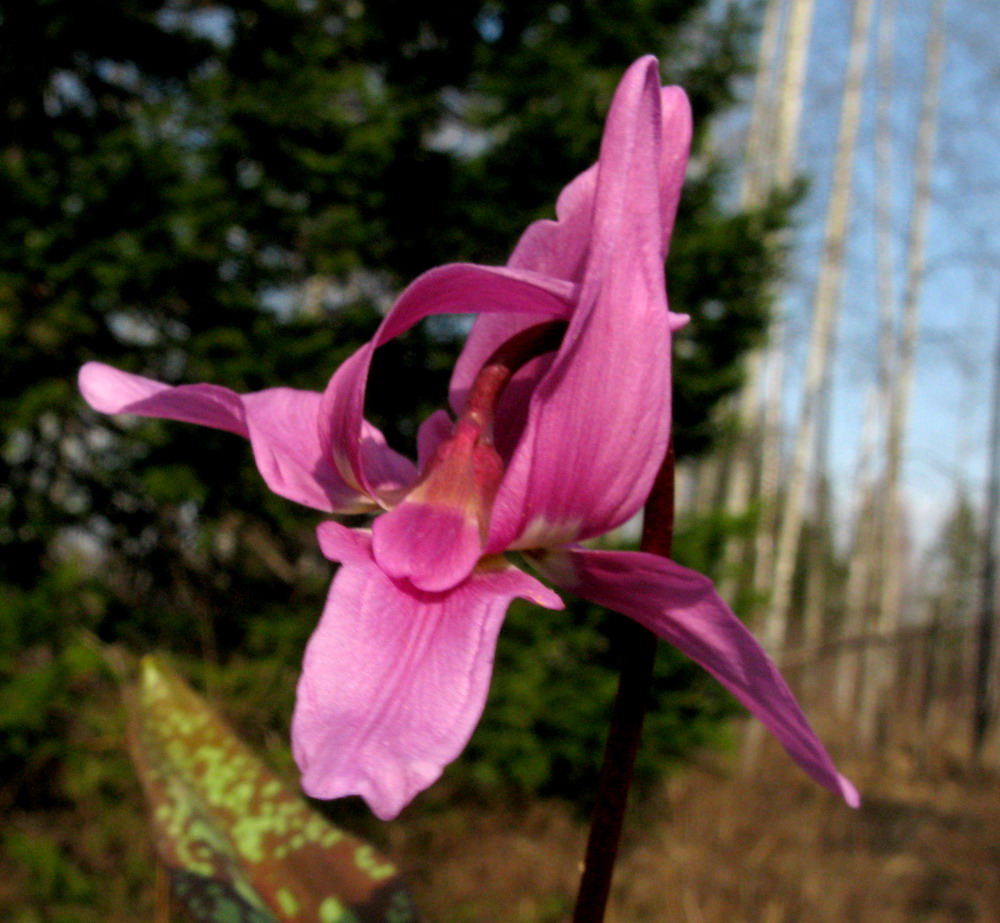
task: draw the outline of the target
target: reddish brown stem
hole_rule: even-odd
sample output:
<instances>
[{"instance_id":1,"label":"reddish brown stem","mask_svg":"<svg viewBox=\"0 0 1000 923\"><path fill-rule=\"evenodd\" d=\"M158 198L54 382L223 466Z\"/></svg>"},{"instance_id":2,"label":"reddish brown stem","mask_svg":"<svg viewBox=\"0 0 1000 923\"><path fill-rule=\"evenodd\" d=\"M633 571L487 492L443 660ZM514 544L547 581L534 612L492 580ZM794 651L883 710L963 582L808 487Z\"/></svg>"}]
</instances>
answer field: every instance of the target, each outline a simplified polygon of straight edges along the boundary
<instances>
[{"instance_id":1,"label":"reddish brown stem","mask_svg":"<svg viewBox=\"0 0 1000 923\"><path fill-rule=\"evenodd\" d=\"M625 620L621 627L621 673L599 780L583 870L572 923L603 923L620 839L624 815L652 680L657 641L656 636L632 620ZM674 513L674 453L671 443L647 501L640 549L669 558L672 544Z\"/></svg>"}]
</instances>

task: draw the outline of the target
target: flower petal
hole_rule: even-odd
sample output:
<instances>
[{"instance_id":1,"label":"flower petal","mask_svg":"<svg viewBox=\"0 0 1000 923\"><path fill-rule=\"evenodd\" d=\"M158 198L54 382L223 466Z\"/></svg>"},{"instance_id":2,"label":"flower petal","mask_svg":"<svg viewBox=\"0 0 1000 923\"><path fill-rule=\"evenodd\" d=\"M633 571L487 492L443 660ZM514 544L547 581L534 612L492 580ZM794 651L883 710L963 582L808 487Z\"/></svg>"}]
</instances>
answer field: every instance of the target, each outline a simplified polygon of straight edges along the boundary
<instances>
[{"instance_id":1,"label":"flower petal","mask_svg":"<svg viewBox=\"0 0 1000 923\"><path fill-rule=\"evenodd\" d=\"M577 282L582 278L584 257L587 251L598 165L594 164L564 188L557 201L556 208L557 220L543 219L535 222L526 229L508 261L509 267L542 272L552 277ZM464 405L465 395L482 366L496 348L524 329L537 322L534 318L510 313L482 314L476 319L454 369L450 389L450 403L455 414L460 413Z\"/></svg>"},{"instance_id":2,"label":"flower petal","mask_svg":"<svg viewBox=\"0 0 1000 923\"><path fill-rule=\"evenodd\" d=\"M576 549L564 549L529 558L548 579L578 595L631 617L699 663L732 692L767 727L811 777L855 807L861 802L854 786L839 773L810 726L778 670L755 639L719 597L709 579L662 557L639 552L611 552Z\"/></svg>"},{"instance_id":3,"label":"flower petal","mask_svg":"<svg viewBox=\"0 0 1000 923\"><path fill-rule=\"evenodd\" d=\"M79 387L85 399L97 411L112 414L124 413L189 422L234 433L250 440L258 469L270 489L283 497L326 512L360 512L373 508L370 500L346 484L320 448L318 428L321 394L287 388L278 388L242 395L217 385L199 384L173 387L96 362L84 364L79 374ZM391 452L378 432L371 427L367 438L385 454ZM393 452L394 459L386 464L407 463Z\"/></svg>"},{"instance_id":4,"label":"flower petal","mask_svg":"<svg viewBox=\"0 0 1000 923\"><path fill-rule=\"evenodd\" d=\"M496 639L509 602L518 595L553 609L563 605L558 596L528 575L497 558L484 563L465 583L443 595L421 592L392 581L373 563L370 535L327 522L317 530L324 555L343 564L333 582L324 614L307 647L292 726L293 747L305 792L317 798L333 798L359 793L381 819L392 819L418 793L433 783L464 747L481 715L490 681Z\"/></svg>"},{"instance_id":5,"label":"flower petal","mask_svg":"<svg viewBox=\"0 0 1000 923\"><path fill-rule=\"evenodd\" d=\"M549 278L533 271L462 264L450 264L427 271L404 290L370 342L363 346L338 368L324 393L320 438L325 449L346 481L372 496L386 498L401 487L379 469L371 467L363 449L361 438L366 382L374 349L404 332L423 318L441 313L489 313L504 312L528 316L535 324L540 319L567 318L576 295L574 286L568 281Z\"/></svg>"},{"instance_id":6,"label":"flower petal","mask_svg":"<svg viewBox=\"0 0 1000 923\"><path fill-rule=\"evenodd\" d=\"M579 300L558 355L532 395L528 421L495 501L488 550L527 548L543 543L563 543L600 534L624 522L641 507L666 450L670 426L670 334L675 322L667 311L662 252L668 238L690 135L686 97L680 92L662 95L655 60L646 57L629 69L619 86L608 116L593 190L593 207ZM576 218L566 233L576 239L583 224ZM664 100L673 108L665 115L660 109Z\"/></svg>"},{"instance_id":7,"label":"flower petal","mask_svg":"<svg viewBox=\"0 0 1000 923\"><path fill-rule=\"evenodd\" d=\"M508 261L508 267L524 270L532 270L557 278L578 282L583 279L594 220L594 206L597 189L599 162L579 175L563 189L556 203L556 220L543 219L535 222L526 229ZM659 164L660 250L666 255L682 186L691 134L690 108L683 90L677 86L660 88L661 137ZM487 357L502 343L530 324L530 320L513 316L493 315L478 318L456 367L452 381L452 409L460 413L464 393ZM656 59L648 56L636 62L623 78L622 83L632 82L656 71ZM683 321L678 315L674 328Z\"/></svg>"},{"instance_id":8,"label":"flower petal","mask_svg":"<svg viewBox=\"0 0 1000 923\"><path fill-rule=\"evenodd\" d=\"M106 414L130 413L193 423L226 431L249 438L243 411L239 396L228 389L209 384L172 387L154 380L119 370L100 362L88 362L79 370L78 385L84 398L93 409Z\"/></svg>"},{"instance_id":9,"label":"flower petal","mask_svg":"<svg viewBox=\"0 0 1000 923\"><path fill-rule=\"evenodd\" d=\"M511 255L508 266L546 273L554 277L579 281L583 276L593 220L593 212L599 165L595 163L569 183L561 192L556 203L556 220L542 219L531 224L522 235Z\"/></svg>"},{"instance_id":10,"label":"flower petal","mask_svg":"<svg viewBox=\"0 0 1000 923\"><path fill-rule=\"evenodd\" d=\"M660 250L665 259L669 250L669 246L684 180L692 134L692 119L689 101L682 88L675 86L661 87L661 140L659 169L661 236Z\"/></svg>"}]
</instances>

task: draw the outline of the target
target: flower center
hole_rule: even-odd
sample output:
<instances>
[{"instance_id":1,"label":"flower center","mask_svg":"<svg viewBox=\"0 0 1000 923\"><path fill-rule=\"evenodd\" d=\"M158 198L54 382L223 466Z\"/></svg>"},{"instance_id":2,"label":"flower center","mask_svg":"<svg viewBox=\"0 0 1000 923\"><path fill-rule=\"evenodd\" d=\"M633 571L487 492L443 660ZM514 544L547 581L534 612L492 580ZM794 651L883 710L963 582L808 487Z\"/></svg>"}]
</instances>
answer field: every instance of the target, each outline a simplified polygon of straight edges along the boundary
<instances>
[{"instance_id":1,"label":"flower center","mask_svg":"<svg viewBox=\"0 0 1000 923\"><path fill-rule=\"evenodd\" d=\"M567 324L554 320L528 328L507 340L487 359L470 388L463 410L450 436L438 445L419 480L395 508L373 522L373 551L380 568L392 577L409 580L417 588L433 592L448 590L466 578L481 557L489 527L492 505L504 473L503 462L493 443L493 423L500 398L515 373L534 357L557 349Z\"/></svg>"}]
</instances>

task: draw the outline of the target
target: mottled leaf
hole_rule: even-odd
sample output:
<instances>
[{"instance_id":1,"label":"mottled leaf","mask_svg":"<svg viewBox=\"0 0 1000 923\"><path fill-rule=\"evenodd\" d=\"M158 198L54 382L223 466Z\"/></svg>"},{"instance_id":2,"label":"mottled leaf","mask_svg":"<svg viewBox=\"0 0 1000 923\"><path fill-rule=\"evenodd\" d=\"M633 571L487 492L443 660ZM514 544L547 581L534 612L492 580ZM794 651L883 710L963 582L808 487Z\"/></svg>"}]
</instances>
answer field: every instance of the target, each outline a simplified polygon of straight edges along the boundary
<instances>
[{"instance_id":1,"label":"mottled leaf","mask_svg":"<svg viewBox=\"0 0 1000 923\"><path fill-rule=\"evenodd\" d=\"M168 871L174 895L198 923L406 923L418 919L413 904L394 866L367 844L328 823L266 768L211 709L170 667L152 656L142 660L139 681L126 692L130 749L147 797L158 854Z\"/></svg>"}]
</instances>

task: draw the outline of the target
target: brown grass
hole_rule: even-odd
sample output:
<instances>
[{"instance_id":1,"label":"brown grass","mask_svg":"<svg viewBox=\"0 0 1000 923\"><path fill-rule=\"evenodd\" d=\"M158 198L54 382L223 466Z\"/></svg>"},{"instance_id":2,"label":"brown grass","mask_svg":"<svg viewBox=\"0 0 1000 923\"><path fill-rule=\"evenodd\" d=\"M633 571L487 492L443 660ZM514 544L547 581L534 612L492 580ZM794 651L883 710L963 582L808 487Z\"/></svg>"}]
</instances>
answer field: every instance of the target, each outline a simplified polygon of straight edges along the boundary
<instances>
[{"instance_id":1,"label":"brown grass","mask_svg":"<svg viewBox=\"0 0 1000 923\"><path fill-rule=\"evenodd\" d=\"M821 728L823 739L833 742L840 766L862 791L863 807L853 812L810 780L770 741L755 772L741 775L733 761L709 757L666 782L647 802L631 810L607 923L997 923L1000 919L1000 770L968 770L965 709L941 710L932 745L916 747L897 736L883 756L851 755L846 729ZM4 808L0 832L0 921L105 923L151 919L153 879L150 848L138 786L125 760L113 696L101 722L80 731L87 746L75 748L73 785L65 788L65 801L42 813ZM395 822L358 831L379 841L407 875L426 923L562 923L570 917L585 837L585 825L562 803L549 801L491 804L457 800L439 783Z\"/></svg>"},{"instance_id":2,"label":"brown grass","mask_svg":"<svg viewBox=\"0 0 1000 923\"><path fill-rule=\"evenodd\" d=\"M808 780L777 747L768 748L756 773L747 776L708 762L670 780L648 804L632 811L607 923L912 923L996 923L1000 918L1000 777L995 773L971 773L963 767L964 754L940 747L933 760L919 760L900 746L889 760L841 761L862 790L864 805L854 812ZM398 822L391 830L391 852L409 873L418 904L432 923L556 923L568 919L585 833L561 804L538 803L528 806L476 807Z\"/></svg>"}]
</instances>

